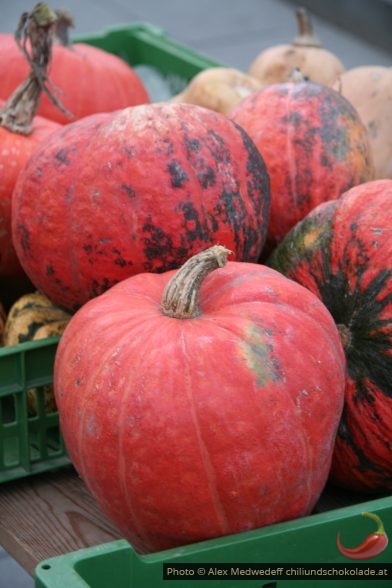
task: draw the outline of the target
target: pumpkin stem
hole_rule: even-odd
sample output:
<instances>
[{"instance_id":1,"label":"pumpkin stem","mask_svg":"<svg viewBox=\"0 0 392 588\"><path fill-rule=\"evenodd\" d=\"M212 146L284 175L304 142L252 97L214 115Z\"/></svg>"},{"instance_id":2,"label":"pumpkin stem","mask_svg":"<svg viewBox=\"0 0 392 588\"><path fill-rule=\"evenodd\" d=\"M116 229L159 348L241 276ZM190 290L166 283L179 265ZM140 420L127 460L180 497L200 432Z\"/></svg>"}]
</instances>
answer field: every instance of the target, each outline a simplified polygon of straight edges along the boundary
<instances>
[{"instance_id":1,"label":"pumpkin stem","mask_svg":"<svg viewBox=\"0 0 392 588\"><path fill-rule=\"evenodd\" d=\"M16 88L0 111L0 125L11 131L26 135L30 134L32 130L32 121L38 109L42 92L46 93L53 103L63 112L72 118L72 114L67 111L47 87L47 70L51 58L53 38L57 16L46 3L37 3L30 13L26 12L21 15L15 35L16 42L30 66L31 70L27 78ZM26 47L29 41L31 56Z\"/></svg>"},{"instance_id":2,"label":"pumpkin stem","mask_svg":"<svg viewBox=\"0 0 392 588\"><path fill-rule=\"evenodd\" d=\"M307 46L320 48L322 46L320 41L313 31L313 28L309 12L303 7L298 7L295 11L298 27L299 35L294 38L292 42L293 46L305 47Z\"/></svg>"},{"instance_id":3,"label":"pumpkin stem","mask_svg":"<svg viewBox=\"0 0 392 588\"><path fill-rule=\"evenodd\" d=\"M309 81L309 77L303 74L303 72L298 67L294 67L291 71L288 77L288 81L292 83L300 83Z\"/></svg>"},{"instance_id":4,"label":"pumpkin stem","mask_svg":"<svg viewBox=\"0 0 392 588\"><path fill-rule=\"evenodd\" d=\"M165 287L161 302L161 311L167 316L180 319L194 318L200 315L199 300L200 286L208 274L217 269L225 266L227 262L227 258L231 251L220 245L215 245L193 256L187 260Z\"/></svg>"}]
</instances>

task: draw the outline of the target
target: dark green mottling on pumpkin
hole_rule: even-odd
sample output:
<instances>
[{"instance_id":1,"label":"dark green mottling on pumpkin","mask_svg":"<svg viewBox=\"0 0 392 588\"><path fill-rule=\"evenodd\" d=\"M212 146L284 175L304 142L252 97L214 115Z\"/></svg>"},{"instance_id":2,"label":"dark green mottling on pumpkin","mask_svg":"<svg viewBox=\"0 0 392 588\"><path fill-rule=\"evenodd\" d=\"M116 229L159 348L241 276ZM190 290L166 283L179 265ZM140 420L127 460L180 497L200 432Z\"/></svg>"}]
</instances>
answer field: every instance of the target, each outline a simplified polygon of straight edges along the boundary
<instances>
[{"instance_id":1,"label":"dark green mottling on pumpkin","mask_svg":"<svg viewBox=\"0 0 392 588\"><path fill-rule=\"evenodd\" d=\"M241 355L245 360L249 368L255 373L257 386L263 387L268 381L277 381L279 378L279 366L276 359L272 353L273 349L272 344L268 339L272 342L271 333L259 325L251 324L245 328L244 337L240 344L240 351Z\"/></svg>"},{"instance_id":2,"label":"dark green mottling on pumpkin","mask_svg":"<svg viewBox=\"0 0 392 588\"><path fill-rule=\"evenodd\" d=\"M316 208L300 222L295 225L272 254L266 264L284 274L289 273L301 261L311 262L314 256L317 252L329 249L331 238L332 240L332 223L337 204L336 199L322 204Z\"/></svg>"}]
</instances>

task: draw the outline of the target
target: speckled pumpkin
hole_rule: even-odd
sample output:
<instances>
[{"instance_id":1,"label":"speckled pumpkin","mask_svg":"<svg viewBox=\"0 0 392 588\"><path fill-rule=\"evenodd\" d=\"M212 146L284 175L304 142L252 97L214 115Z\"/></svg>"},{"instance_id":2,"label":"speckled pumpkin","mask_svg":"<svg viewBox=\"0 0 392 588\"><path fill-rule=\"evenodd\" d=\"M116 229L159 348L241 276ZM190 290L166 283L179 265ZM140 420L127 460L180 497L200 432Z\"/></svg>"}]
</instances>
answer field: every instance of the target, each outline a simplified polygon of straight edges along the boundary
<instances>
[{"instance_id":1,"label":"speckled pumpkin","mask_svg":"<svg viewBox=\"0 0 392 588\"><path fill-rule=\"evenodd\" d=\"M328 478L336 432L344 400L344 354L337 329L327 309L314 294L273 270L256 263L226 262L228 251L216 245L190 259L176 272L139 274L123 281L101 296L89 301L74 315L61 338L55 360L54 382L61 427L71 460L99 504L133 546L140 551L155 551L245 530L310 514Z\"/></svg>"},{"instance_id":2,"label":"speckled pumpkin","mask_svg":"<svg viewBox=\"0 0 392 588\"><path fill-rule=\"evenodd\" d=\"M319 296L333 316L339 328L347 359L345 405L336 444L331 476L333 483L361 492L383 492L392 490L392 310L391 300L392 280L392 222L390 212L392 205L392 180L376 180L353 188L339 199L318 206L290 232L276 250L269 261L271 266L306 287Z\"/></svg>"},{"instance_id":3,"label":"speckled pumpkin","mask_svg":"<svg viewBox=\"0 0 392 588\"><path fill-rule=\"evenodd\" d=\"M373 179L374 170L367 132L356 111L348 101L332 89L317 83L306 81L299 75L298 80L280 84L273 84L243 99L228 115L248 132L265 160L271 180L271 215L267 239L269 252L279 243L287 232L313 208L322 202L336 198L354 185Z\"/></svg>"},{"instance_id":4,"label":"speckled pumpkin","mask_svg":"<svg viewBox=\"0 0 392 588\"><path fill-rule=\"evenodd\" d=\"M269 208L269 178L262 158L248 135L224 115L193 105L162 103L132 107L115 113L94 115L60 129L36 152L20 175L13 197L13 237L19 259L35 286L56 304L72 311L126 277L142 272L161 272L178 267L191 255L216 242L228 247L239 261L257 261L266 237Z\"/></svg>"}]
</instances>

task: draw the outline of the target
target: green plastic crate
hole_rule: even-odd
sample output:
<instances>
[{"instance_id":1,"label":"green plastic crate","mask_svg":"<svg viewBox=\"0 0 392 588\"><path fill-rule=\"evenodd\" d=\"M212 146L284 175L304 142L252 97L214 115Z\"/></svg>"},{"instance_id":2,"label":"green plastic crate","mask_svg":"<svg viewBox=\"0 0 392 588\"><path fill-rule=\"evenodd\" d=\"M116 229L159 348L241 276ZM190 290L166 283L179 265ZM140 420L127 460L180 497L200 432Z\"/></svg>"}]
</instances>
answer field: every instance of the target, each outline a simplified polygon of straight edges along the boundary
<instances>
[{"instance_id":1,"label":"green plastic crate","mask_svg":"<svg viewBox=\"0 0 392 588\"><path fill-rule=\"evenodd\" d=\"M265 568L272 564L291 564L295 570L305 564L343 564L349 568L386 564L392 574L392 544L374 559L358 562L347 559L340 554L336 546L336 538L339 531L345 545L357 545L369 534L375 531L375 522L360 515L363 510L379 514L387 531L392 537L392 498L382 498L360 504L254 530L147 555L138 555L127 541L121 540L82 550L47 560L37 566L35 574L35 588L42 588L181 588L187 586L193 588L238 588L242 586L264 588L386 588L391 586L391 580L375 580L370 576L362 580L318 579L295 580L291 579L262 580L264 578L227 580L215 576L211 579L200 580L189 577L178 580L163 580L163 564L201 564L207 570L215 564L230 564L230 567L242 564L264 564Z\"/></svg>"},{"instance_id":2,"label":"green plastic crate","mask_svg":"<svg viewBox=\"0 0 392 588\"><path fill-rule=\"evenodd\" d=\"M52 383L54 357L59 339L54 338L46 341L26 343L11 348L0 348L0 483L68 465L69 461L58 426L58 413L45 414L42 386ZM185 83L203 69L218 64L214 61L172 40L160 29L146 23L136 23L125 27L112 27L93 35L75 39L104 49L121 57L133 66L146 65L154 68L169 82L173 94L181 90ZM27 410L26 392L29 388L38 387L38 414L30 417Z\"/></svg>"},{"instance_id":3,"label":"green plastic crate","mask_svg":"<svg viewBox=\"0 0 392 588\"><path fill-rule=\"evenodd\" d=\"M53 338L40 341L23 343L17 346L0 349L0 482L3 482L56 468L70 463L66 451L59 429L59 421L58 412L45 413L43 386L52 384L54 358L59 338ZM37 413L32 415L28 413L26 390L37 389Z\"/></svg>"},{"instance_id":4,"label":"green plastic crate","mask_svg":"<svg viewBox=\"0 0 392 588\"><path fill-rule=\"evenodd\" d=\"M163 30L150 24L141 22L125 27L116 26L105 29L102 33L76 38L75 41L87 43L104 49L122 58L133 66L144 82L142 73L138 70L139 66L147 65L159 72L168 84L171 95L179 93L196 74L209 67L223 66L223 64L189 48L184 45L169 38ZM150 88L146 82L152 102L157 98L154 94L154 88Z\"/></svg>"}]
</instances>

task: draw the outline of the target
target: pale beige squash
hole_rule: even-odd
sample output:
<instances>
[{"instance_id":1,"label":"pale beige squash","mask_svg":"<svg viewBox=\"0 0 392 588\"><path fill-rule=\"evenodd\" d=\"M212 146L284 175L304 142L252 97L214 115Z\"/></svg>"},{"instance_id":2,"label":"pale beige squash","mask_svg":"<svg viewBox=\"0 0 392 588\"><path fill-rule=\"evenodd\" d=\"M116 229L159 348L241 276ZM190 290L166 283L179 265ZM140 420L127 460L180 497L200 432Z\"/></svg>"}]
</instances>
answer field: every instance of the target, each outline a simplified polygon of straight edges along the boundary
<instances>
[{"instance_id":1,"label":"pale beige squash","mask_svg":"<svg viewBox=\"0 0 392 588\"><path fill-rule=\"evenodd\" d=\"M362 66L351 69L342 74L334 87L338 91L351 102L359 114L368 131L376 172L376 179L392 179L392 67L375 66Z\"/></svg>"},{"instance_id":2,"label":"pale beige squash","mask_svg":"<svg viewBox=\"0 0 392 588\"><path fill-rule=\"evenodd\" d=\"M331 86L345 69L340 59L333 53L322 47L321 43L314 33L309 13L303 8L298 8L295 12L298 24L299 34L290 44L281 44L270 47L261 52L250 65L248 72L251 76L258 79L264 85L269 85L275 83L286 82L293 69L297 68L312 81Z\"/></svg>"},{"instance_id":3,"label":"pale beige squash","mask_svg":"<svg viewBox=\"0 0 392 588\"><path fill-rule=\"evenodd\" d=\"M239 101L250 94L262 88L262 84L256 79L234 68L218 67L214 67L201 71L191 80L186 88L182 92L171 99L173 101L193 104L207 108L226 115Z\"/></svg>"}]
</instances>

